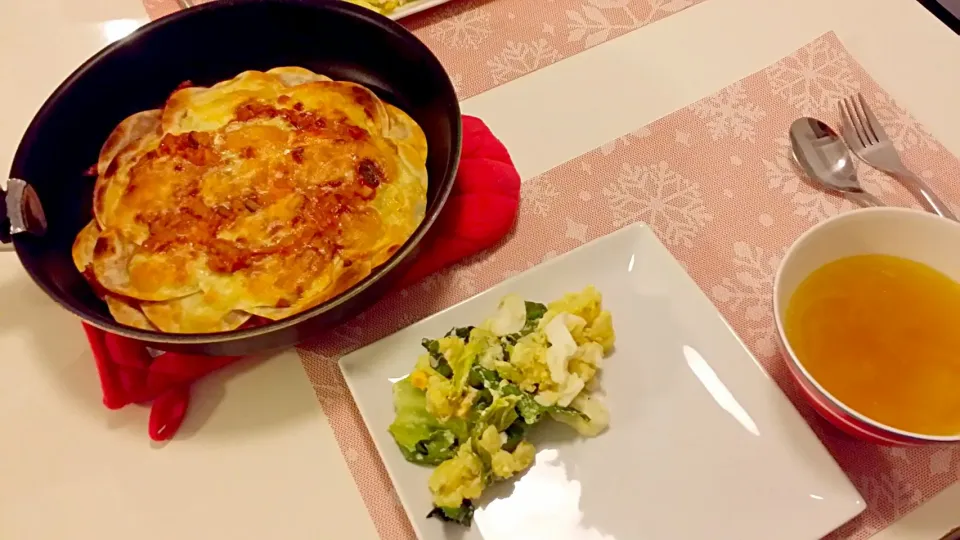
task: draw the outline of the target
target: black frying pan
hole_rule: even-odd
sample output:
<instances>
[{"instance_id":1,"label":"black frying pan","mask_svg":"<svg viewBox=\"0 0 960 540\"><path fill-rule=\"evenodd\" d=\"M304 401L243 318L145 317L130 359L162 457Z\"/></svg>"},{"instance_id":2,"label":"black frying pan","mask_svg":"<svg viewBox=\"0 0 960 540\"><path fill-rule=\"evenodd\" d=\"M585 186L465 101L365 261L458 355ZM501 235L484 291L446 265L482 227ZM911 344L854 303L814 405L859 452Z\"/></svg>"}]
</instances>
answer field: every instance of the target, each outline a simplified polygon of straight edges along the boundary
<instances>
[{"instance_id":1,"label":"black frying pan","mask_svg":"<svg viewBox=\"0 0 960 540\"><path fill-rule=\"evenodd\" d=\"M158 349L218 355L239 355L291 345L363 310L387 291L417 254L419 244L436 219L452 187L459 158L461 139L460 113L456 95L447 74L428 48L401 26L373 12L339 0L220 0L168 16L148 25L100 52L76 71L48 99L29 126L15 155L9 178L26 181L9 183L6 204L0 204L0 240L12 240L21 262L38 285L56 302L99 328L145 341ZM140 330L118 324L72 263L71 246L78 231L90 220L93 180L83 174L96 161L99 149L113 128L129 114L161 106L178 84L188 80L197 85L209 85L251 69L264 70L279 66L301 66L337 79L359 82L411 115L425 131L428 142L428 205L424 222L395 256L365 279L336 298L293 317L254 328L210 334L169 334ZM37 200L45 213L46 224L35 209Z\"/></svg>"}]
</instances>

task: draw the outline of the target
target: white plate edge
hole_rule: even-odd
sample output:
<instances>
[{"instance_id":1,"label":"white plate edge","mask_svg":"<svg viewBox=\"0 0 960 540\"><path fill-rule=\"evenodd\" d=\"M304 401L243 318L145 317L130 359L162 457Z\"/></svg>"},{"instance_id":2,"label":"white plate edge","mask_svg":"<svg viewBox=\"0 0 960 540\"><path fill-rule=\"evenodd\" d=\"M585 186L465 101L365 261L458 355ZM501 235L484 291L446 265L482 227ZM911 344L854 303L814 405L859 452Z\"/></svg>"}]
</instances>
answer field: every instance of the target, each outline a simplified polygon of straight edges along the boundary
<instances>
[{"instance_id":1,"label":"white plate edge","mask_svg":"<svg viewBox=\"0 0 960 540\"><path fill-rule=\"evenodd\" d=\"M373 435L370 418L360 400L356 399L357 394L349 378L345 376L343 368L338 360L338 367L351 395L351 397L362 419L369 438L372 442L376 450L382 466L386 471L391 484L394 490L394 495L398 503L403 509L406 516L418 539L424 537L422 531L418 528L416 520L412 511L406 503L398 488L398 483L391 468L384 457L385 451L378 442L378 438ZM365 507L368 505L364 502ZM371 511L367 508L368 513ZM417 464L410 464L417 466Z\"/></svg>"}]
</instances>

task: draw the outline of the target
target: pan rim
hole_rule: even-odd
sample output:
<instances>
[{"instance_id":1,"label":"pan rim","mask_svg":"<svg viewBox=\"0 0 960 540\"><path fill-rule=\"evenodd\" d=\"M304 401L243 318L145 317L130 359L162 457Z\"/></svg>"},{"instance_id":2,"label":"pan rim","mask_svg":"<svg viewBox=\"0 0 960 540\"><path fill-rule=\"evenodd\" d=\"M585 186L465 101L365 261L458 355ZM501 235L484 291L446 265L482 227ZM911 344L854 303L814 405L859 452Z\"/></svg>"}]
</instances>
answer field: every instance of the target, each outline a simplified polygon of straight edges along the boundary
<instances>
[{"instance_id":1,"label":"pan rim","mask_svg":"<svg viewBox=\"0 0 960 540\"><path fill-rule=\"evenodd\" d=\"M452 190L459 164L462 146L462 127L460 106L448 74L443 81L443 92L454 97L445 106L448 116L457 120L451 123L451 152L432 209L427 211L422 222L407 240L386 262L373 269L369 275L342 293L318 305L295 315L256 327L211 333L169 333L133 328L105 318L95 317L63 300L62 293L40 280L33 269L23 265L31 279L49 296L60 305L92 326L111 333L155 344L197 345L233 342L285 330L344 305L363 293L383 277L414 255L426 235L435 223ZM91 69L109 56L133 44L145 34L208 11L225 11L249 5L271 4L303 7L320 11L330 11L374 25L421 51L427 63L446 75L446 70L430 49L403 26L366 8L339 0L218 0L164 16L139 28L127 36L103 48L73 71L46 99L25 130L11 164L10 177L19 177L15 171L22 170L29 151L27 141L32 139L51 114L57 102ZM22 259L20 244L15 236L13 241L18 257Z\"/></svg>"}]
</instances>

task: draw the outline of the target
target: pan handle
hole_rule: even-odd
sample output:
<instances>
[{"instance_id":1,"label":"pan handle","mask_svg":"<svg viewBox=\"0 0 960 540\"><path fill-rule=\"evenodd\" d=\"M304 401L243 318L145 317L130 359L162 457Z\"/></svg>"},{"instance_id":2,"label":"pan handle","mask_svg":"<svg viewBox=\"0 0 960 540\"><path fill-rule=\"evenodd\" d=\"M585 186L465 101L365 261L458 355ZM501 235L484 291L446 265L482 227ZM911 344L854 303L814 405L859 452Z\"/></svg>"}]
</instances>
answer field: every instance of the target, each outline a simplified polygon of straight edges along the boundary
<instances>
[{"instance_id":1,"label":"pan handle","mask_svg":"<svg viewBox=\"0 0 960 540\"><path fill-rule=\"evenodd\" d=\"M13 251L12 237L14 234L27 233L37 235L43 235L48 227L45 215L35 190L26 182L20 179L12 178L7 181L7 191L0 190L0 251Z\"/></svg>"},{"instance_id":2,"label":"pan handle","mask_svg":"<svg viewBox=\"0 0 960 540\"><path fill-rule=\"evenodd\" d=\"M6 191L0 189L0 252L13 250L12 237L10 230L6 201L7 197Z\"/></svg>"}]
</instances>

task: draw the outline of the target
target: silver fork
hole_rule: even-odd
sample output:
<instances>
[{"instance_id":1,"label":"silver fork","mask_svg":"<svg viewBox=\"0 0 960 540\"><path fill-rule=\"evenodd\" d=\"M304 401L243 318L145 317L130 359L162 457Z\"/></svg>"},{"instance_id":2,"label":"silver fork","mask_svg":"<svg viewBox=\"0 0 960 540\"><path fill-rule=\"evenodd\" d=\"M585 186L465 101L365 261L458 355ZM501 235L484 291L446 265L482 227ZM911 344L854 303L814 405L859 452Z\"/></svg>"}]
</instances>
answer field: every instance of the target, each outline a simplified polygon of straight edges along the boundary
<instances>
[{"instance_id":1,"label":"silver fork","mask_svg":"<svg viewBox=\"0 0 960 540\"><path fill-rule=\"evenodd\" d=\"M956 220L955 214L932 191L921 179L904 165L896 149L862 95L858 94L838 101L843 127L843 137L847 144L856 155L867 164L896 178L930 211L948 219Z\"/></svg>"}]
</instances>

